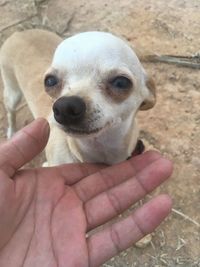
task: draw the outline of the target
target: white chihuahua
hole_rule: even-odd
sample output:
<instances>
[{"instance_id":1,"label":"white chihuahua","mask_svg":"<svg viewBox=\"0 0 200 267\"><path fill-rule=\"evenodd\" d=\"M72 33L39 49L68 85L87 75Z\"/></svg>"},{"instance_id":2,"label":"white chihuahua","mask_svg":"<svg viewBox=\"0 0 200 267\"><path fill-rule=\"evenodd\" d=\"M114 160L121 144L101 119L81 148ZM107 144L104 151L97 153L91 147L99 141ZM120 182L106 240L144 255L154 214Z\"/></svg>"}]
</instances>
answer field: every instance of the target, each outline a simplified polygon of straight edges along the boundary
<instances>
[{"instance_id":1,"label":"white chihuahua","mask_svg":"<svg viewBox=\"0 0 200 267\"><path fill-rule=\"evenodd\" d=\"M87 32L78 34L63 41L56 34L42 30L29 30L13 34L4 44L0 53L0 63L2 76L4 84L4 100L8 116L8 128L7 137L11 136L15 130L15 109L23 94L34 116L47 118L51 127L50 137L46 150L47 161L49 166L65 163L76 162L95 162L113 164L120 162L130 157L136 146L139 132L137 126L135 117L138 110L145 110L153 107L155 103L155 89L153 81L148 78L135 53L125 42L109 33L101 32Z\"/></svg>"}]
</instances>

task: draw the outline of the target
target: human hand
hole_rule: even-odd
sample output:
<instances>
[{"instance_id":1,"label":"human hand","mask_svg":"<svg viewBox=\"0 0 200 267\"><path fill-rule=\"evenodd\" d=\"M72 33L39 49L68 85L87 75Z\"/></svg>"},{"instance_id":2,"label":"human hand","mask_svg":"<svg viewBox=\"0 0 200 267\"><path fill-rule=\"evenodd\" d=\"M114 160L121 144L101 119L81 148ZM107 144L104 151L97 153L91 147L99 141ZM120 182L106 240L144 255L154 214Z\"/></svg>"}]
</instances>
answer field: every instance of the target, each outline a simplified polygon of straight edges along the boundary
<instances>
[{"instance_id":1,"label":"human hand","mask_svg":"<svg viewBox=\"0 0 200 267\"><path fill-rule=\"evenodd\" d=\"M147 194L168 178L172 171L172 164L156 152L148 152L117 165L108 167L92 164L67 164L56 167L29 169L20 169L25 163L29 161L43 149L47 142L49 129L47 122L43 119L39 119L20 131L10 140L0 146L0 267L7 267L67 267L92 267L99 266L113 256L130 246L157 227L169 213L171 208L171 201L168 195L161 195L152 199L127 217L118 222L108 225L99 231L92 233L87 237L86 233L107 222L112 218L122 212Z\"/></svg>"}]
</instances>

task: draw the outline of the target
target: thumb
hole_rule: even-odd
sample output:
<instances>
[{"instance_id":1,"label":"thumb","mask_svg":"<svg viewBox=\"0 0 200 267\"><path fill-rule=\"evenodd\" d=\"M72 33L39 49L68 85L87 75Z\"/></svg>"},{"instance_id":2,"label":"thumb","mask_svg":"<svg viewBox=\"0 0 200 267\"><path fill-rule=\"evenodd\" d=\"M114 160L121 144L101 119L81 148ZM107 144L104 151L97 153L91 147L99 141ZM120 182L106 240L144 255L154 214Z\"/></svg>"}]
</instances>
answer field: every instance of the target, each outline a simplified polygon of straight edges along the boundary
<instances>
[{"instance_id":1,"label":"thumb","mask_svg":"<svg viewBox=\"0 0 200 267\"><path fill-rule=\"evenodd\" d=\"M30 124L25 127L18 132L9 140L4 143L0 146L0 168L11 178L17 170L32 159L44 149L48 140L49 134L49 125L47 121L43 118L39 118L34 121Z\"/></svg>"}]
</instances>

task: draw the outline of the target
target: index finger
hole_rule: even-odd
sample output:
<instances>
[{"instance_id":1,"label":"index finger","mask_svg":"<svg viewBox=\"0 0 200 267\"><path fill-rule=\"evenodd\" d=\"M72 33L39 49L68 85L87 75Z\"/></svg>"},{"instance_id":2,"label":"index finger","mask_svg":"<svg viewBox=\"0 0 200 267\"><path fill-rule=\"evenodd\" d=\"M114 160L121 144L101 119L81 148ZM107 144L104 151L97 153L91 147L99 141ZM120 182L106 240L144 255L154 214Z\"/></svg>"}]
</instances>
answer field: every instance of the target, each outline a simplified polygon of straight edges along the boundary
<instances>
[{"instance_id":1,"label":"index finger","mask_svg":"<svg viewBox=\"0 0 200 267\"><path fill-rule=\"evenodd\" d=\"M124 182L134 176L139 172L147 167L152 163L162 157L158 152L152 151L147 151L145 153L120 163L103 169L87 177L74 185L75 190L84 203L85 202L99 194L111 188Z\"/></svg>"},{"instance_id":2,"label":"index finger","mask_svg":"<svg viewBox=\"0 0 200 267\"><path fill-rule=\"evenodd\" d=\"M39 118L34 121L30 124L25 127L18 132L9 140L4 143L0 146L0 169L4 171L11 178L17 170L32 159L43 150L48 140L49 132L49 126L47 121L43 118Z\"/></svg>"}]
</instances>

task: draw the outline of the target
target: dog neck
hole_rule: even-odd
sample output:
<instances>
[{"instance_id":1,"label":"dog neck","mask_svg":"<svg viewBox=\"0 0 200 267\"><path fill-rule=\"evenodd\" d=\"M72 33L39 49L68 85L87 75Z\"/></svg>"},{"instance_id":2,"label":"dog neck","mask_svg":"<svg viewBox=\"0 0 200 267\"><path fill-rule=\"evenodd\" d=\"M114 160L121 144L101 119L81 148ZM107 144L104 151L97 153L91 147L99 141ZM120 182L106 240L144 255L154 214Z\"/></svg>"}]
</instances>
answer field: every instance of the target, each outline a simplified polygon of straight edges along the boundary
<instances>
[{"instance_id":1,"label":"dog neck","mask_svg":"<svg viewBox=\"0 0 200 267\"><path fill-rule=\"evenodd\" d=\"M138 130L136 121L131 115L129 118L115 125L111 128L105 129L100 135L95 137L81 138L69 138L68 141L69 148L74 157L80 162L94 162L103 163L111 165L125 160L131 155L135 147L137 141L138 135Z\"/></svg>"}]
</instances>

